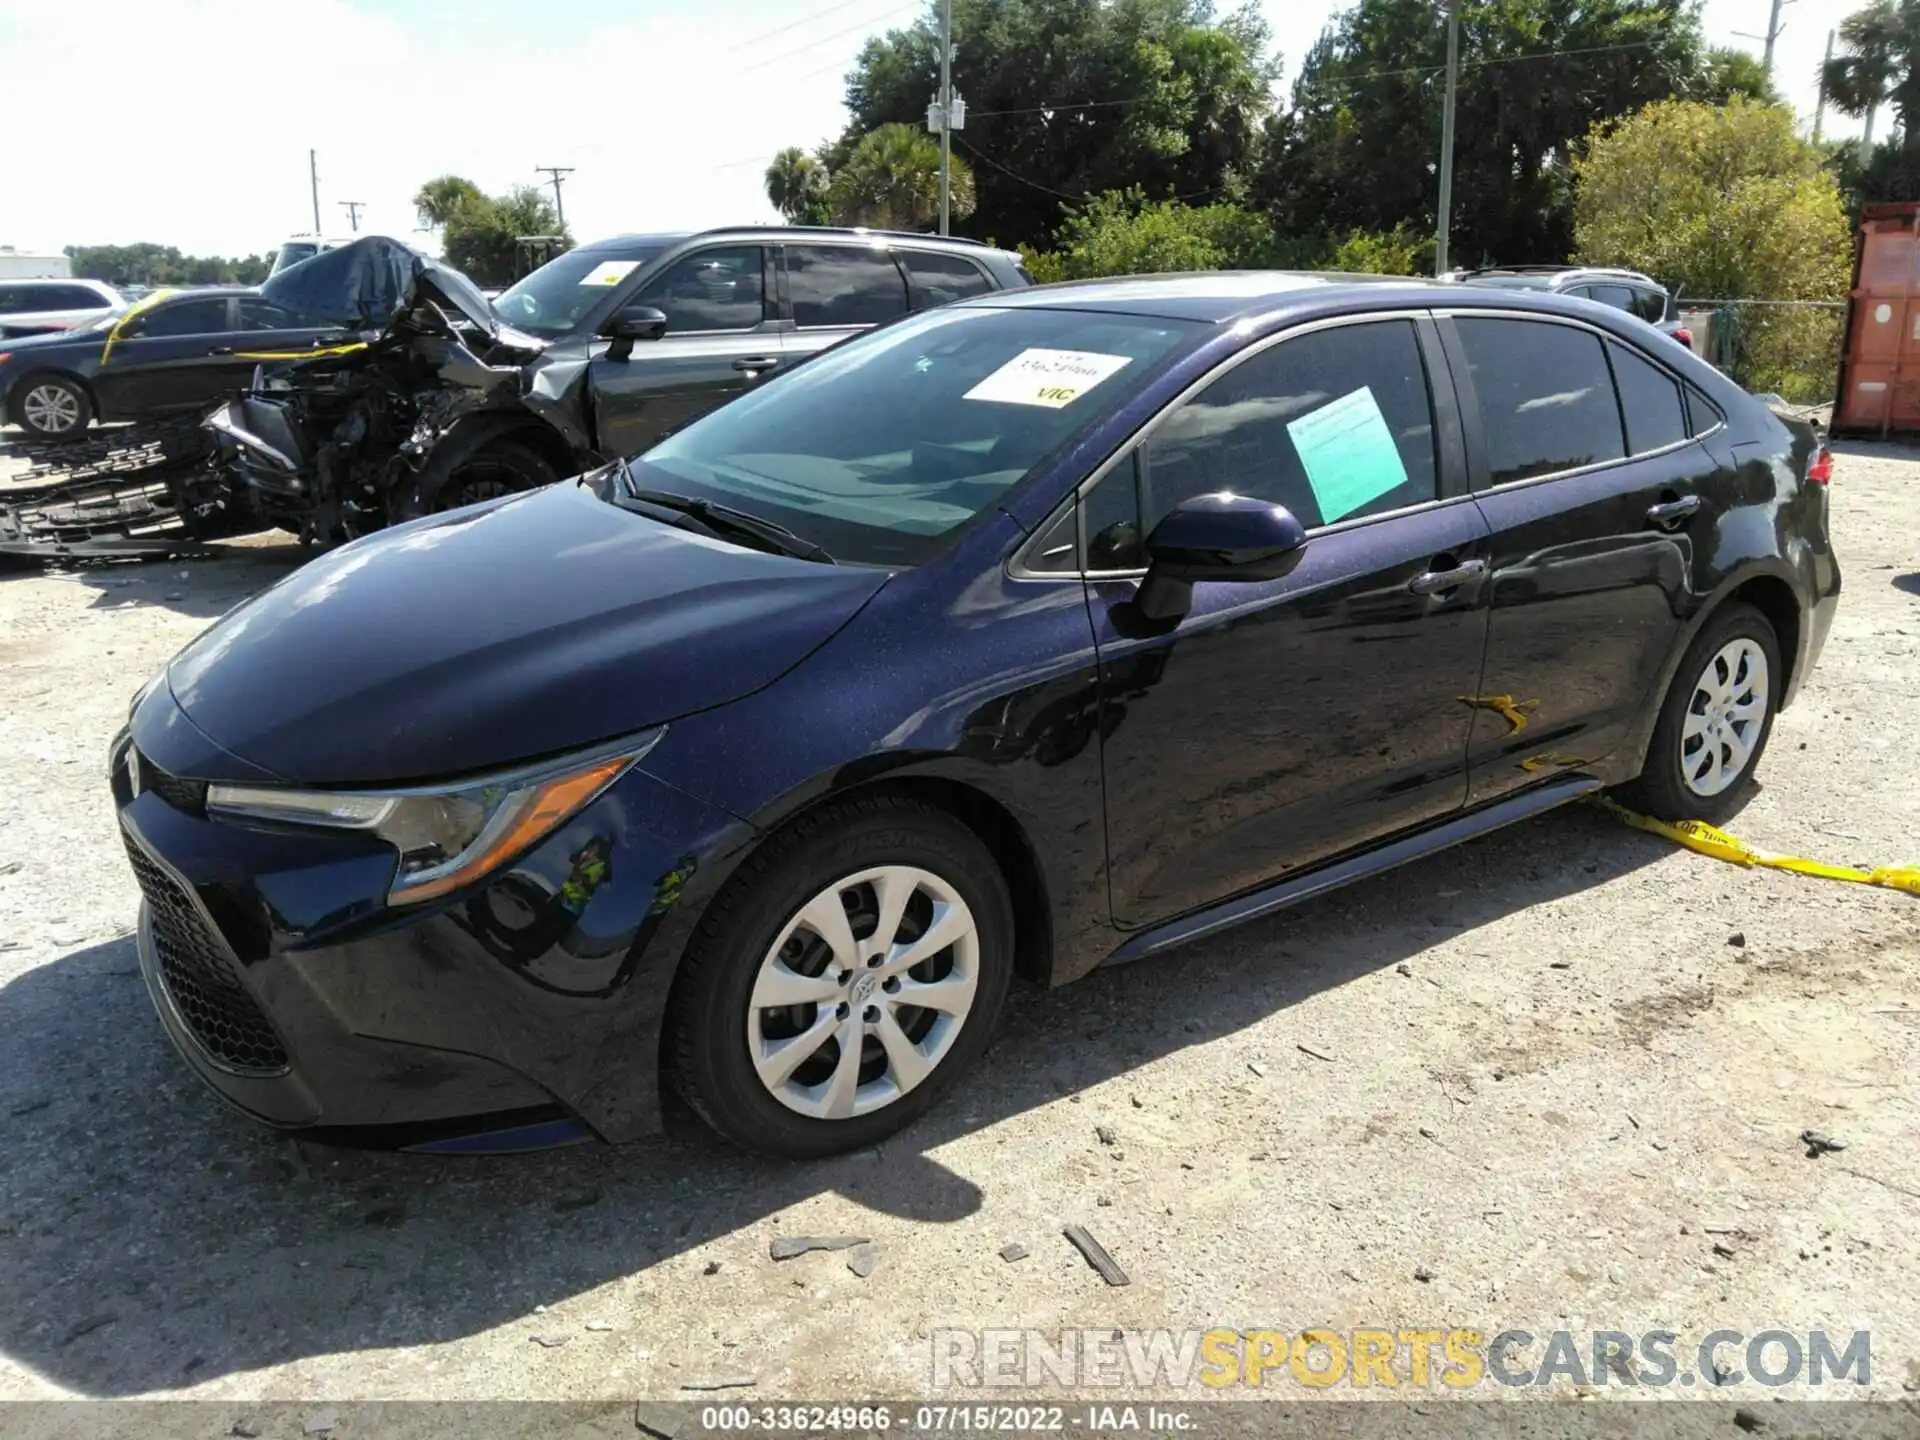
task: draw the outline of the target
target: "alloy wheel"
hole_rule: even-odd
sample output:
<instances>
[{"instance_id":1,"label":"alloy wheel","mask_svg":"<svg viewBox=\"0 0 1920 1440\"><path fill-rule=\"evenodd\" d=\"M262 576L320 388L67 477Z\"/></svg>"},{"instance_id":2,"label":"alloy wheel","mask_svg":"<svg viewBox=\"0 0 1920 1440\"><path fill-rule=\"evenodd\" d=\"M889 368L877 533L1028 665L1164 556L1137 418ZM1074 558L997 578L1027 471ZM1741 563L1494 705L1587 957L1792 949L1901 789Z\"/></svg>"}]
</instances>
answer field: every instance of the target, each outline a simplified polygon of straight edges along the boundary
<instances>
[{"instance_id":1,"label":"alloy wheel","mask_svg":"<svg viewBox=\"0 0 1920 1440\"><path fill-rule=\"evenodd\" d=\"M1757 641L1743 636L1730 640L1712 658L1695 682L1682 728L1680 744L1680 770L1688 791L1700 797L1717 796L1742 779L1756 751L1767 720L1770 679L1766 654Z\"/></svg>"},{"instance_id":2,"label":"alloy wheel","mask_svg":"<svg viewBox=\"0 0 1920 1440\"><path fill-rule=\"evenodd\" d=\"M73 429L80 420L79 397L67 387L53 384L44 384L28 390L22 401L22 415L28 427L43 434L61 434Z\"/></svg>"},{"instance_id":3,"label":"alloy wheel","mask_svg":"<svg viewBox=\"0 0 1920 1440\"><path fill-rule=\"evenodd\" d=\"M810 1118L841 1120L870 1113L896 1101L928 1079L951 1050L973 1007L980 976L980 937L975 918L955 887L931 872L914 866L890 865L861 870L821 890L789 919L762 960L749 998L746 1031L749 1055L761 1083L780 1104Z\"/></svg>"}]
</instances>

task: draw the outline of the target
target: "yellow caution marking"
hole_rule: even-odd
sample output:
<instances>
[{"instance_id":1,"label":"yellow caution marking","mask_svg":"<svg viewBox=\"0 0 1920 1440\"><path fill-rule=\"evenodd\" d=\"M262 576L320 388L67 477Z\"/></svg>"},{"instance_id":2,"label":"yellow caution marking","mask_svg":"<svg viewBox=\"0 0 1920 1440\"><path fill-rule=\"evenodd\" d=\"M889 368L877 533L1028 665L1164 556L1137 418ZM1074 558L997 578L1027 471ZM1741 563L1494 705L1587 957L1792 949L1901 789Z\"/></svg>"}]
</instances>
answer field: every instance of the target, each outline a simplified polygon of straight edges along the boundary
<instances>
[{"instance_id":1,"label":"yellow caution marking","mask_svg":"<svg viewBox=\"0 0 1920 1440\"><path fill-rule=\"evenodd\" d=\"M111 355L114 345L130 322L177 292L171 289L163 289L154 292L131 305L119 318L108 333L101 357L101 365L105 364Z\"/></svg>"},{"instance_id":2,"label":"yellow caution marking","mask_svg":"<svg viewBox=\"0 0 1920 1440\"><path fill-rule=\"evenodd\" d=\"M340 346L285 352L237 352L235 358L260 361L299 360L355 353L369 348L364 341Z\"/></svg>"},{"instance_id":3,"label":"yellow caution marking","mask_svg":"<svg viewBox=\"0 0 1920 1440\"><path fill-rule=\"evenodd\" d=\"M1743 867L1772 869L1814 877L1895 889L1920 896L1920 867L1882 867L1871 869L1833 865L1800 857L1775 854L1753 846L1709 824L1700 821L1666 822L1630 811L1610 800L1600 798L1593 802L1635 828L1676 841L1691 850Z\"/></svg>"}]
</instances>

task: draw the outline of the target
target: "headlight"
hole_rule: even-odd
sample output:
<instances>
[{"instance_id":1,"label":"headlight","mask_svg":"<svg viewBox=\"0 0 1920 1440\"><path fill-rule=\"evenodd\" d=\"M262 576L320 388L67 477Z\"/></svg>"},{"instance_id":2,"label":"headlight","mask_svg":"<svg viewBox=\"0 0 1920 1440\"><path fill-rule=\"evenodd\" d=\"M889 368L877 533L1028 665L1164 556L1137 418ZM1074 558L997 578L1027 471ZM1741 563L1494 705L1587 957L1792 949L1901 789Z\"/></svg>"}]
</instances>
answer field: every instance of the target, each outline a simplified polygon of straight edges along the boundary
<instances>
[{"instance_id":1,"label":"headlight","mask_svg":"<svg viewBox=\"0 0 1920 1440\"><path fill-rule=\"evenodd\" d=\"M311 791L216 784L209 787L206 803L209 814L282 824L364 832L381 837L397 849L401 860L387 902L397 906L433 899L470 883L540 841L579 811L650 750L665 732L662 728L619 750L444 787L369 792Z\"/></svg>"}]
</instances>

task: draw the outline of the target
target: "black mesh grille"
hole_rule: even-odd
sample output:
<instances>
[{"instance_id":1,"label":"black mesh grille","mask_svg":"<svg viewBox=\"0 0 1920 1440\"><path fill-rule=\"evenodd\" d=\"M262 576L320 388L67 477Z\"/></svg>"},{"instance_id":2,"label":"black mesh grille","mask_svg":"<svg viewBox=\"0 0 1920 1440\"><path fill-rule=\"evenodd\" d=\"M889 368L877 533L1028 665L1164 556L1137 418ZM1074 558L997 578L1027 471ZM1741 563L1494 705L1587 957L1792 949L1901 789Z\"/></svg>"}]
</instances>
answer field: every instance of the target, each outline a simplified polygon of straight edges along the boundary
<instances>
[{"instance_id":1,"label":"black mesh grille","mask_svg":"<svg viewBox=\"0 0 1920 1440\"><path fill-rule=\"evenodd\" d=\"M154 949L162 983L182 1021L208 1055L225 1069L242 1074L280 1074L288 1069L288 1057L266 1019L236 975L233 961L180 885L130 840L126 848L151 913Z\"/></svg>"},{"instance_id":2,"label":"black mesh grille","mask_svg":"<svg viewBox=\"0 0 1920 1440\"><path fill-rule=\"evenodd\" d=\"M174 809L193 815L204 815L207 790L206 782L180 778L161 769L142 754L139 758L141 786L144 790L152 792Z\"/></svg>"}]
</instances>

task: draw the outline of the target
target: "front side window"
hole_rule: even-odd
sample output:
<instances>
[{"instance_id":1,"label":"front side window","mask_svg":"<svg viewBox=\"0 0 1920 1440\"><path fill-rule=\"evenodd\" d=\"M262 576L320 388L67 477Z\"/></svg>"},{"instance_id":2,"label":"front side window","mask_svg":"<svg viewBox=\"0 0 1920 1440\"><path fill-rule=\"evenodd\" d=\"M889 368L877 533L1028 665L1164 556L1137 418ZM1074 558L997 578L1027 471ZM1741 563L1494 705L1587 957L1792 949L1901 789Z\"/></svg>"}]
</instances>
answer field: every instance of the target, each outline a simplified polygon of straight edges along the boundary
<instances>
[{"instance_id":1,"label":"front side window","mask_svg":"<svg viewBox=\"0 0 1920 1440\"><path fill-rule=\"evenodd\" d=\"M1145 448L1144 501L1145 533L1177 503L1203 493L1226 490L1278 502L1310 529L1436 499L1437 470L1431 397L1417 334L1410 320L1339 326L1297 337L1252 356L1185 403L1155 431Z\"/></svg>"},{"instance_id":2,"label":"front side window","mask_svg":"<svg viewBox=\"0 0 1920 1440\"><path fill-rule=\"evenodd\" d=\"M141 336L155 338L220 333L228 329L227 302L223 297L187 300L158 307L144 318L138 332Z\"/></svg>"},{"instance_id":3,"label":"front side window","mask_svg":"<svg viewBox=\"0 0 1920 1440\"><path fill-rule=\"evenodd\" d=\"M1625 448L1620 413L1601 340L1591 332L1568 325L1520 319L1460 318L1455 322L1479 404L1490 478L1494 485L1624 458Z\"/></svg>"},{"instance_id":4,"label":"front side window","mask_svg":"<svg viewBox=\"0 0 1920 1440\"><path fill-rule=\"evenodd\" d=\"M643 454L631 467L641 487L715 501L772 520L824 549L841 563L919 564L939 553L950 534L999 501L1043 460L1151 381L1169 362L1213 334L1212 326L1186 321L1084 312L960 307L928 311L831 348L700 419Z\"/></svg>"},{"instance_id":5,"label":"front side window","mask_svg":"<svg viewBox=\"0 0 1920 1440\"><path fill-rule=\"evenodd\" d=\"M0 313L7 314L25 313L31 308L28 299L29 292L21 287L0 286Z\"/></svg>"},{"instance_id":6,"label":"front side window","mask_svg":"<svg viewBox=\"0 0 1920 1440\"><path fill-rule=\"evenodd\" d=\"M1688 428L1679 384L1653 363L1621 344L1609 343L1631 454L1645 454L1686 440Z\"/></svg>"},{"instance_id":7,"label":"front side window","mask_svg":"<svg viewBox=\"0 0 1920 1440\"><path fill-rule=\"evenodd\" d=\"M786 248L788 287L797 327L878 325L906 313L909 307L905 278L888 251L860 246L790 245Z\"/></svg>"},{"instance_id":8,"label":"front side window","mask_svg":"<svg viewBox=\"0 0 1920 1440\"><path fill-rule=\"evenodd\" d=\"M655 307L667 316L667 335L748 330L760 325L765 317L763 252L760 246L734 246L699 251L677 260L636 295L632 303Z\"/></svg>"}]
</instances>

